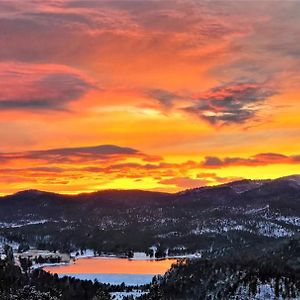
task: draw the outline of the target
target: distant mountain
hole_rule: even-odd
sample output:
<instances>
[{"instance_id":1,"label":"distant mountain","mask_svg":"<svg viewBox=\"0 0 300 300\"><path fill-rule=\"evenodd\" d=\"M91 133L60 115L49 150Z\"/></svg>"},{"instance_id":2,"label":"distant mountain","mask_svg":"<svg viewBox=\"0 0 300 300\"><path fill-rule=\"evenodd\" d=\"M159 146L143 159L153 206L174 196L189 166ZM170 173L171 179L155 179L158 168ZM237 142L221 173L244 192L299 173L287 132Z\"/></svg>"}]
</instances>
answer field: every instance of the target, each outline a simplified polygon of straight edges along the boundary
<instances>
[{"instance_id":1,"label":"distant mountain","mask_svg":"<svg viewBox=\"0 0 300 300\"><path fill-rule=\"evenodd\" d=\"M179 193L180 197L181 198L197 203L201 206L228 206L239 207L244 206L254 207L264 205L270 205L270 208L279 208L286 211L290 211L295 209L299 212L300 206L299 196L300 190L300 175L289 176L280 178L273 180L242 180L211 187L205 187L188 190Z\"/></svg>"},{"instance_id":2,"label":"distant mountain","mask_svg":"<svg viewBox=\"0 0 300 300\"><path fill-rule=\"evenodd\" d=\"M34 190L28 190L0 198L0 235L18 242L25 242L39 247L69 250L81 248L91 248L99 252L113 252L124 253L129 250L146 251L151 245L158 245L164 250L169 249L170 254L192 253L211 250L220 251L234 247L242 247L246 245L291 236L300 231L300 175L294 175L272 180L242 180L211 187L204 187L187 190L173 194L135 190L110 190L74 195L64 195Z\"/></svg>"}]
</instances>

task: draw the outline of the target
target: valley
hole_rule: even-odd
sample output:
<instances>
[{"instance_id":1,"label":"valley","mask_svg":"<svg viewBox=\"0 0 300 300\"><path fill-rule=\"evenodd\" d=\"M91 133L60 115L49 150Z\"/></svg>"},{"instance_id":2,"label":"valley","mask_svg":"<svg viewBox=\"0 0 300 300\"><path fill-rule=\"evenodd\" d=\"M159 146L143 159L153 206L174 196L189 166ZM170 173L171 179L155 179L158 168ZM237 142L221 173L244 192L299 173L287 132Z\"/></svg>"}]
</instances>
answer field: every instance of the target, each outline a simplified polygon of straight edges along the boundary
<instances>
[{"instance_id":1,"label":"valley","mask_svg":"<svg viewBox=\"0 0 300 300\"><path fill-rule=\"evenodd\" d=\"M197 295L202 294L201 299L209 299L210 295L220 295L221 299L227 295L235 295L243 299L249 294L266 293L272 294L295 295L293 299L297 299L300 290L299 283L300 190L300 176L296 175L273 180L254 181L248 180L234 182L213 187L206 187L188 190L172 194L132 190L128 191L116 190L100 191L95 193L70 196L31 190L0 198L0 229L2 256L6 244L10 246L23 270L33 272L41 272L40 267L53 274L58 273L62 281L65 274L83 282L97 280L109 286L104 288L111 296L117 290L129 299L134 295L144 299L197 299ZM133 267L135 262L142 263L149 264L168 263L164 270L149 271L149 266L143 271L136 271L143 276L148 276L146 281L132 281L133 276L122 277L126 285L121 288L120 274L136 274ZM110 265L114 259L120 261L119 267L126 262L130 265L128 273L118 270L114 274L103 271L107 258ZM71 269L83 262L93 264L93 259L101 261L96 276L91 272L82 272ZM20 257L32 261L26 270L22 266ZM225 281L221 277L236 278L234 288L230 282ZM211 289L206 285L215 285L218 281L223 282L218 289ZM61 260L68 256L70 260ZM204 270L200 273L194 269ZM88 266L84 263L83 270Z\"/></svg>"}]
</instances>

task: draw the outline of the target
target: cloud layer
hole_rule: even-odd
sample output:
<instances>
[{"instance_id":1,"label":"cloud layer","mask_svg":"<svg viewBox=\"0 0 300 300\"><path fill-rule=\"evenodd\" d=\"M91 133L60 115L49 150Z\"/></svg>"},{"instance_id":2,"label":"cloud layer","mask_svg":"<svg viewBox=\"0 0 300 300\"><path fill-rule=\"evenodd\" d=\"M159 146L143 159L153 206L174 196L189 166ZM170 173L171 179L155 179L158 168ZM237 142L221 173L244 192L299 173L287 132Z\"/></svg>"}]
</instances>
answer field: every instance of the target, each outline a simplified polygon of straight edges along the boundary
<instances>
[{"instance_id":1,"label":"cloud layer","mask_svg":"<svg viewBox=\"0 0 300 300\"><path fill-rule=\"evenodd\" d=\"M213 88L199 97L195 104L184 109L187 112L196 115L212 124L216 124L220 123L225 124L243 123L255 117L260 108L269 97L275 94L275 91L261 84L248 82L244 83L231 83Z\"/></svg>"},{"instance_id":2,"label":"cloud layer","mask_svg":"<svg viewBox=\"0 0 300 300\"><path fill-rule=\"evenodd\" d=\"M113 188L115 182L125 182L128 189L132 183L135 188L150 180L162 190L175 191L190 188L225 183L230 181L239 180L247 176L236 176L218 175L219 171L225 168L245 167L249 168L270 165L300 165L300 155L286 155L278 153L262 153L247 157L206 157L202 160L196 161L189 160L180 163L172 162L161 157L146 154L136 149L111 145L100 145L98 146L65 148L5 153L0 153L0 161L2 166L0 184L19 185L21 181L25 186L29 184L38 187L48 186L61 188L63 186L70 191L78 186L87 187L92 185L93 189L100 189L105 187ZM213 174L209 169L214 169Z\"/></svg>"},{"instance_id":3,"label":"cloud layer","mask_svg":"<svg viewBox=\"0 0 300 300\"><path fill-rule=\"evenodd\" d=\"M66 107L69 103L80 98L93 87L84 76L72 69L64 66L44 64L36 64L36 65L20 63L0 63L0 88L1 92L0 99L0 109L4 110L9 109L38 109L42 110L62 109Z\"/></svg>"},{"instance_id":4,"label":"cloud layer","mask_svg":"<svg viewBox=\"0 0 300 300\"><path fill-rule=\"evenodd\" d=\"M0 153L0 161L4 162L8 162L13 160L17 160L42 161L49 164L52 163L56 164L60 163L65 164L76 163L86 163L91 162L95 163L99 161L110 161L121 160L131 156L146 158L146 156L137 150L131 148L121 147L113 145L98 145L100 146L86 147L62 148L58 149L40 150L24 152L10 153Z\"/></svg>"},{"instance_id":5,"label":"cloud layer","mask_svg":"<svg viewBox=\"0 0 300 300\"><path fill-rule=\"evenodd\" d=\"M262 153L254 155L248 158L236 157L227 157L223 158L215 157L206 157L202 165L207 168L220 168L234 166L262 166L276 164L300 164L300 155L291 155L291 156L275 153Z\"/></svg>"},{"instance_id":6,"label":"cloud layer","mask_svg":"<svg viewBox=\"0 0 300 300\"><path fill-rule=\"evenodd\" d=\"M202 184L214 184L241 177L277 177L299 171L298 155L299 151L300 71L300 1L255 2L247 1L202 1L186 0L166 1L162 0L148 1L48 0L2 0L0 4L0 156L1 165L0 193L34 187L67 192L94 190L101 188L135 188L168 190L173 191ZM87 148L79 145L101 145ZM127 145L131 148L119 147L115 145Z\"/></svg>"}]
</instances>

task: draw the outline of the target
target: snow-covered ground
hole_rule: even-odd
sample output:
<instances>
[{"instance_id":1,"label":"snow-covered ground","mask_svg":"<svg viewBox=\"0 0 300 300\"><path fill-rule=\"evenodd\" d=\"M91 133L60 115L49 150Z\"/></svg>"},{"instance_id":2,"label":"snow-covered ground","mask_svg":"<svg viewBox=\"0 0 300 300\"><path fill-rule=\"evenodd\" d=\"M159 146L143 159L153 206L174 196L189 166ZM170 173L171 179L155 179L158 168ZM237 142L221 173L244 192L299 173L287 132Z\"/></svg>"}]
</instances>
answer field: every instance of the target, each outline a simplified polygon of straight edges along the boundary
<instances>
[{"instance_id":1,"label":"snow-covered ground","mask_svg":"<svg viewBox=\"0 0 300 300\"><path fill-rule=\"evenodd\" d=\"M195 229L191 230L191 234L194 235L200 235L212 233L218 233L216 234L225 233L231 231L247 231L247 228L243 225L240 224L235 221L230 220L226 219L222 219L218 220L215 220L214 223L209 226L198 225Z\"/></svg>"},{"instance_id":2,"label":"snow-covered ground","mask_svg":"<svg viewBox=\"0 0 300 300\"><path fill-rule=\"evenodd\" d=\"M87 249L82 251L79 250L71 252L70 256L76 259L87 258L93 257L106 258L108 259L111 258L120 258L120 256L111 254L112 255L107 254L99 255L95 255L94 251L91 249ZM155 254L157 250L158 249L154 246L150 248L153 252L154 255L151 257L144 252L135 252L134 251L132 259L131 257L130 260L155 260Z\"/></svg>"},{"instance_id":3,"label":"snow-covered ground","mask_svg":"<svg viewBox=\"0 0 300 300\"><path fill-rule=\"evenodd\" d=\"M12 241L12 242L9 241L5 238L1 236L0 237L0 251L3 251L4 246L7 245L11 246L15 252L16 250L17 252L18 246L19 248L19 243L15 242Z\"/></svg>"},{"instance_id":4,"label":"snow-covered ground","mask_svg":"<svg viewBox=\"0 0 300 300\"><path fill-rule=\"evenodd\" d=\"M102 283L115 284L115 285L122 284L124 281L125 285L142 285L146 284L151 283L153 276L154 275L144 274L58 274L59 278L60 277L68 276L83 280L93 280L91 281L97 280Z\"/></svg>"},{"instance_id":5,"label":"snow-covered ground","mask_svg":"<svg viewBox=\"0 0 300 300\"><path fill-rule=\"evenodd\" d=\"M150 259L150 255L149 257L145 252L134 252L134 254L132 260L145 260Z\"/></svg>"},{"instance_id":6,"label":"snow-covered ground","mask_svg":"<svg viewBox=\"0 0 300 300\"><path fill-rule=\"evenodd\" d=\"M76 259L79 258L83 258L94 257L95 255L94 251L91 249L86 249L81 252L80 250L71 252L70 255L71 257L75 257Z\"/></svg>"},{"instance_id":7,"label":"snow-covered ground","mask_svg":"<svg viewBox=\"0 0 300 300\"><path fill-rule=\"evenodd\" d=\"M27 220L21 221L17 223L14 223L0 222L0 228L16 228L31 225L42 224L52 221L47 219L41 219L43 220L39 220L31 221Z\"/></svg>"},{"instance_id":8,"label":"snow-covered ground","mask_svg":"<svg viewBox=\"0 0 300 300\"><path fill-rule=\"evenodd\" d=\"M198 258L198 259L202 257L202 255L203 255L201 251L199 252L198 252L190 254L178 255L174 256L170 256L167 258L174 259L184 259L188 258L189 259L193 259Z\"/></svg>"},{"instance_id":9,"label":"snow-covered ground","mask_svg":"<svg viewBox=\"0 0 300 300\"><path fill-rule=\"evenodd\" d=\"M154 256L151 257L144 252L134 252L134 254L132 258L127 258L130 260L153 260L170 259L199 258L203 257L202 256L202 252L201 251L194 253L178 255L171 255L173 256L166 255L166 257L159 259L155 258L155 254L158 248L154 246L150 248L153 252ZM110 255L106 254L100 255L95 255L93 250L89 249L85 250L84 250L81 255L80 250L71 252L71 257L76 259L89 258L93 257L97 258L114 259L119 259L120 257L116 255ZM173 249L179 249L183 250L185 249L184 245ZM78 254L76 257L76 253Z\"/></svg>"},{"instance_id":10,"label":"snow-covered ground","mask_svg":"<svg viewBox=\"0 0 300 300\"><path fill-rule=\"evenodd\" d=\"M258 281L258 285L256 287L256 293L249 298L249 285L243 285L239 286L235 295L229 299L234 299L247 300L251 299L256 300L281 300L285 299L294 300L299 300L300 298L300 294L297 292L295 292L295 296L287 298L288 297L282 297L280 294L277 298L275 291L275 280L271 280L273 281L265 283L259 282ZM281 291L285 291L285 286L280 281L280 285L279 290Z\"/></svg>"},{"instance_id":11,"label":"snow-covered ground","mask_svg":"<svg viewBox=\"0 0 300 300\"><path fill-rule=\"evenodd\" d=\"M294 216L280 216L268 213L269 207L267 206L265 207L259 208L246 211L246 215L256 214L261 215L256 219L234 220L226 218L216 219L212 218L204 223L199 223L195 220L195 228L190 231L191 236L192 235L219 234L226 233L232 231L242 231L263 236L275 238L288 237L294 236L295 232L300 231L297 227L300 227L300 217ZM296 228L292 228L293 225ZM166 236L169 234L165 234Z\"/></svg>"},{"instance_id":12,"label":"snow-covered ground","mask_svg":"<svg viewBox=\"0 0 300 300\"><path fill-rule=\"evenodd\" d=\"M280 225L274 223L268 222L259 222L256 224L258 232L261 235L269 237L275 237L277 238L282 237L293 236L294 233Z\"/></svg>"},{"instance_id":13,"label":"snow-covered ground","mask_svg":"<svg viewBox=\"0 0 300 300\"><path fill-rule=\"evenodd\" d=\"M37 264L33 264L31 267L31 269L37 269L47 267L62 266L70 264L71 263L66 262L63 262L59 263L49 263Z\"/></svg>"},{"instance_id":14,"label":"snow-covered ground","mask_svg":"<svg viewBox=\"0 0 300 300\"><path fill-rule=\"evenodd\" d=\"M135 290L131 292L116 292L110 293L110 294L114 300L123 300L124 297L132 296L135 299L140 296L146 293L141 291Z\"/></svg>"},{"instance_id":15,"label":"snow-covered ground","mask_svg":"<svg viewBox=\"0 0 300 300\"><path fill-rule=\"evenodd\" d=\"M277 217L276 220L284 222L288 224L290 224L296 226L300 226L300 217L294 216L279 216L281 217Z\"/></svg>"}]
</instances>

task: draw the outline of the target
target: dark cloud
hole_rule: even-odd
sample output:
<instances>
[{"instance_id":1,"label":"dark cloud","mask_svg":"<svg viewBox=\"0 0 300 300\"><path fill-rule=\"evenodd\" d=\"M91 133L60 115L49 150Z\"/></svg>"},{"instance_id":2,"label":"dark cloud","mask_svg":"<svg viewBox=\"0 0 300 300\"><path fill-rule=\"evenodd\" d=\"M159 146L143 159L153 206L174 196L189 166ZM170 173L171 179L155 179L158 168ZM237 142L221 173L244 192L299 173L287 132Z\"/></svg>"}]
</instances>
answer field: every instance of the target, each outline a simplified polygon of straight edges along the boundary
<instances>
[{"instance_id":1,"label":"dark cloud","mask_svg":"<svg viewBox=\"0 0 300 300\"><path fill-rule=\"evenodd\" d=\"M281 154L275 153L260 153L262 154L257 154L248 158L234 157L227 157L223 158L213 157L206 157L202 164L202 167L209 168L219 168L233 166L260 166L272 164L300 164L300 155L293 155L289 156Z\"/></svg>"},{"instance_id":2,"label":"dark cloud","mask_svg":"<svg viewBox=\"0 0 300 300\"><path fill-rule=\"evenodd\" d=\"M266 99L275 94L275 92L268 87L261 84L247 82L249 83L229 83L225 85L219 86L212 89L200 96L198 100L192 105L183 109L187 112L206 120L212 124L224 124L243 123L256 116L257 112Z\"/></svg>"},{"instance_id":3,"label":"dark cloud","mask_svg":"<svg viewBox=\"0 0 300 300\"><path fill-rule=\"evenodd\" d=\"M49 163L61 163L84 162L89 162L106 160L110 159L115 160L121 159L130 156L145 157L147 156L135 149L125 147L121 147L113 145L100 145L98 146L88 147L66 148L33 151L12 153L0 153L0 161L7 161L19 159L32 160L40 160L45 161Z\"/></svg>"},{"instance_id":4,"label":"dark cloud","mask_svg":"<svg viewBox=\"0 0 300 300\"><path fill-rule=\"evenodd\" d=\"M205 157L205 162L204 160L203 166L208 167L206 166L212 167L216 166L217 167L221 165L222 164L222 160L220 158L211 156L207 156L209 157Z\"/></svg>"},{"instance_id":5,"label":"dark cloud","mask_svg":"<svg viewBox=\"0 0 300 300\"><path fill-rule=\"evenodd\" d=\"M78 99L92 88L92 84L80 74L74 70L63 66L57 65L19 64L21 63L2 63L0 71L0 87L1 91L0 98L0 109L63 109L70 102Z\"/></svg>"},{"instance_id":6,"label":"dark cloud","mask_svg":"<svg viewBox=\"0 0 300 300\"><path fill-rule=\"evenodd\" d=\"M11 0L11 4L2 11L0 2L0 60L15 60L41 62L55 61L61 63L68 63L76 66L84 61L94 64L95 62L91 57L97 59L98 65L106 52L123 50L125 60L131 52L135 59L155 47L161 52L167 45L167 60L174 57L175 52L196 49L199 45L208 44L213 37L218 39L236 32L235 28L228 28L227 24L215 18L210 18L211 13L205 8L205 13L198 7L200 3L193 5L193 1L180 2L164 1L33 1L27 0L25 6L21 0ZM175 35L179 34L183 35L178 41ZM174 54L169 56L171 47ZM10 13L5 13L8 9ZM123 36L124 40L120 40Z\"/></svg>"},{"instance_id":7,"label":"dark cloud","mask_svg":"<svg viewBox=\"0 0 300 300\"><path fill-rule=\"evenodd\" d=\"M153 98L157 100L164 106L170 106L172 105L174 100L177 100L182 98L181 96L177 94L166 90L158 89L151 89L145 94L151 98Z\"/></svg>"},{"instance_id":8,"label":"dark cloud","mask_svg":"<svg viewBox=\"0 0 300 300\"><path fill-rule=\"evenodd\" d=\"M136 27L126 12L102 7L101 1L98 1L97 10L93 7L92 3L88 4L84 7L73 8L67 6L67 2L62 2L59 6L56 2L28 1L27 5L21 5L19 0L13 1L15 5L10 5L11 13L0 12L0 60L4 61L13 60L17 60L25 62L45 62L54 61L60 63L67 63L70 65L81 65L83 61L90 61L91 56L98 59L109 44L115 44L119 38L120 32L133 32Z\"/></svg>"},{"instance_id":9,"label":"dark cloud","mask_svg":"<svg viewBox=\"0 0 300 300\"><path fill-rule=\"evenodd\" d=\"M52 166L54 167L40 166L42 167L37 167L19 168L2 168L1 170L2 174L14 174L21 173L21 174L26 172L27 173L33 173L33 175L38 174L40 177L41 175L42 174L50 174L48 173L56 174L60 174L68 170L63 168L57 167Z\"/></svg>"}]
</instances>

